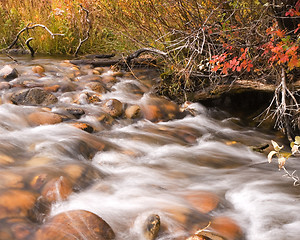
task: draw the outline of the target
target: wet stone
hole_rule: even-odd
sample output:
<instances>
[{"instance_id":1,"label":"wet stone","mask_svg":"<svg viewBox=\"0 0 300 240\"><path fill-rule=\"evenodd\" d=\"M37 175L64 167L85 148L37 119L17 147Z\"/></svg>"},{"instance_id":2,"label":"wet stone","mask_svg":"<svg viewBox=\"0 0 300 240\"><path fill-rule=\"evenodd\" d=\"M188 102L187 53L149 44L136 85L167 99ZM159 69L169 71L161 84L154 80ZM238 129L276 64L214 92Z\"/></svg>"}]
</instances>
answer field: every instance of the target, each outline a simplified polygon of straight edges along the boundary
<instances>
[{"instance_id":1,"label":"wet stone","mask_svg":"<svg viewBox=\"0 0 300 240\"><path fill-rule=\"evenodd\" d=\"M145 101L142 105L141 108L145 118L153 122L162 121L166 121L178 118L182 118L186 115L180 111L180 106L175 103L171 101L164 98L156 97L151 97Z\"/></svg>"},{"instance_id":2,"label":"wet stone","mask_svg":"<svg viewBox=\"0 0 300 240\"><path fill-rule=\"evenodd\" d=\"M77 128L87 132L89 133L93 133L94 131L94 129L90 124L81 122L73 122L75 123L70 123L71 125Z\"/></svg>"},{"instance_id":3,"label":"wet stone","mask_svg":"<svg viewBox=\"0 0 300 240\"><path fill-rule=\"evenodd\" d=\"M0 219L11 217L25 217L30 215L32 213L30 213L34 207L37 197L37 195L28 191L13 189L9 190L0 192Z\"/></svg>"},{"instance_id":4,"label":"wet stone","mask_svg":"<svg viewBox=\"0 0 300 240\"><path fill-rule=\"evenodd\" d=\"M7 171L1 171L0 174L0 189L9 188L22 188L24 187L23 178L21 175L11 172Z\"/></svg>"},{"instance_id":5,"label":"wet stone","mask_svg":"<svg viewBox=\"0 0 300 240\"><path fill-rule=\"evenodd\" d=\"M48 92L57 92L59 90L60 86L58 85L51 85L53 86L49 86L43 87L44 90Z\"/></svg>"},{"instance_id":6,"label":"wet stone","mask_svg":"<svg viewBox=\"0 0 300 240\"><path fill-rule=\"evenodd\" d=\"M123 112L123 105L119 100L115 99L110 99L106 101L105 102L102 108L103 108L104 111L109 114L113 117L119 117Z\"/></svg>"},{"instance_id":7,"label":"wet stone","mask_svg":"<svg viewBox=\"0 0 300 240\"><path fill-rule=\"evenodd\" d=\"M66 111L72 115L76 118L78 119L83 115L85 114L85 111L81 108L69 107L71 108L66 108Z\"/></svg>"},{"instance_id":8,"label":"wet stone","mask_svg":"<svg viewBox=\"0 0 300 240\"><path fill-rule=\"evenodd\" d=\"M106 91L106 90L103 84L99 82L91 82L85 85L85 86L89 88L93 91L99 93L105 93Z\"/></svg>"},{"instance_id":9,"label":"wet stone","mask_svg":"<svg viewBox=\"0 0 300 240\"><path fill-rule=\"evenodd\" d=\"M236 222L232 219L226 216L219 216L212 219L210 227L226 239L231 240L236 240L241 238L243 234L241 229Z\"/></svg>"},{"instance_id":10,"label":"wet stone","mask_svg":"<svg viewBox=\"0 0 300 240\"><path fill-rule=\"evenodd\" d=\"M37 225L25 218L6 218L8 219L4 219L0 220L0 239L7 240L28 240L35 233Z\"/></svg>"},{"instance_id":11,"label":"wet stone","mask_svg":"<svg viewBox=\"0 0 300 240\"><path fill-rule=\"evenodd\" d=\"M12 94L11 99L11 100L14 104L21 105L40 105L44 106L53 104L57 102L59 100L54 95L40 88L34 88L30 89L26 89Z\"/></svg>"},{"instance_id":12,"label":"wet stone","mask_svg":"<svg viewBox=\"0 0 300 240\"><path fill-rule=\"evenodd\" d=\"M41 194L44 198L46 200L49 202L53 202L65 200L73 191L72 189L73 187L71 182L68 178L61 176L60 177L54 178L47 182L43 188Z\"/></svg>"},{"instance_id":13,"label":"wet stone","mask_svg":"<svg viewBox=\"0 0 300 240\"><path fill-rule=\"evenodd\" d=\"M217 195L214 194L210 192L204 191L197 191L199 192L194 192L189 194L185 196L185 198L194 208L203 213L208 213L216 209L220 201Z\"/></svg>"},{"instance_id":14,"label":"wet stone","mask_svg":"<svg viewBox=\"0 0 300 240\"><path fill-rule=\"evenodd\" d=\"M126 118L130 119L134 119L140 117L141 115L140 111L141 111L140 107L137 105L134 105L127 107L125 111Z\"/></svg>"},{"instance_id":15,"label":"wet stone","mask_svg":"<svg viewBox=\"0 0 300 240\"><path fill-rule=\"evenodd\" d=\"M90 212L82 210L74 210L62 213L55 216L50 219L43 225L40 228L36 233L33 239L36 240L66 240L83 239L84 235L84 239L103 240L110 240L115 239L115 235L113 231L109 225L100 217Z\"/></svg>"},{"instance_id":16,"label":"wet stone","mask_svg":"<svg viewBox=\"0 0 300 240\"><path fill-rule=\"evenodd\" d=\"M0 78L4 79L5 81L9 81L18 77L19 74L17 70L9 65L5 65L1 70L0 68Z\"/></svg>"},{"instance_id":17,"label":"wet stone","mask_svg":"<svg viewBox=\"0 0 300 240\"><path fill-rule=\"evenodd\" d=\"M35 125L49 125L61 123L63 119L62 116L61 116L58 114L50 112L34 112L30 114L29 114L27 118L30 124Z\"/></svg>"},{"instance_id":18,"label":"wet stone","mask_svg":"<svg viewBox=\"0 0 300 240\"><path fill-rule=\"evenodd\" d=\"M44 76L45 68L43 66L39 65L35 66L33 66L32 69L33 72L36 73L41 76Z\"/></svg>"}]
</instances>

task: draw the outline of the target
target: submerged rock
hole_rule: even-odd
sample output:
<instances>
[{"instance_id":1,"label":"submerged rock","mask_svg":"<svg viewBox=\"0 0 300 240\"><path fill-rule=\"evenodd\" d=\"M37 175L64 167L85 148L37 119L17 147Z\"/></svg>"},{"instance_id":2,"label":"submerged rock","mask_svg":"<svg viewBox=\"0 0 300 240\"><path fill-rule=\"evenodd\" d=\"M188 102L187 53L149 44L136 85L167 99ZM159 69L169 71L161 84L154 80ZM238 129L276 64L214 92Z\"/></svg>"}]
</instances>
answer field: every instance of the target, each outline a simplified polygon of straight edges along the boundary
<instances>
[{"instance_id":1,"label":"submerged rock","mask_svg":"<svg viewBox=\"0 0 300 240\"><path fill-rule=\"evenodd\" d=\"M25 218L8 218L0 221L0 239L7 240L27 240L31 238L29 238L36 230L36 224L32 223L32 222Z\"/></svg>"},{"instance_id":2,"label":"submerged rock","mask_svg":"<svg viewBox=\"0 0 300 240\"><path fill-rule=\"evenodd\" d=\"M21 105L40 105L45 106L53 104L57 102L58 101L57 97L50 93L40 88L33 88L31 89L26 89L12 94L11 99L11 100L14 104Z\"/></svg>"},{"instance_id":3,"label":"submerged rock","mask_svg":"<svg viewBox=\"0 0 300 240\"><path fill-rule=\"evenodd\" d=\"M37 195L28 191L13 189L9 190L0 192L0 219L11 217L26 217L30 215L33 209L37 199Z\"/></svg>"},{"instance_id":4,"label":"submerged rock","mask_svg":"<svg viewBox=\"0 0 300 240\"><path fill-rule=\"evenodd\" d=\"M202 213L208 213L216 209L220 201L217 195L214 194L210 192L202 191L197 191L199 192L192 193L185 196L185 199L195 208Z\"/></svg>"},{"instance_id":5,"label":"submerged rock","mask_svg":"<svg viewBox=\"0 0 300 240\"><path fill-rule=\"evenodd\" d=\"M134 105L127 107L125 111L126 118L130 119L134 119L140 117L141 115L140 111L141 111L140 107L137 105Z\"/></svg>"},{"instance_id":6,"label":"submerged rock","mask_svg":"<svg viewBox=\"0 0 300 240\"><path fill-rule=\"evenodd\" d=\"M160 219L159 215L155 214L151 214L146 220L144 228L144 234L145 240L155 240L158 235L160 228Z\"/></svg>"},{"instance_id":7,"label":"submerged rock","mask_svg":"<svg viewBox=\"0 0 300 240\"><path fill-rule=\"evenodd\" d=\"M27 118L30 124L35 125L45 125L50 124L48 125L56 124L62 122L62 117L58 114L50 112L34 112L30 114L29 114Z\"/></svg>"},{"instance_id":8,"label":"submerged rock","mask_svg":"<svg viewBox=\"0 0 300 240\"><path fill-rule=\"evenodd\" d=\"M53 217L46 222L36 233L33 239L36 240L72 240L76 239L99 240L111 240L115 239L115 235L112 229L102 218L98 216L93 213L83 210L74 210L62 213L61 213Z\"/></svg>"}]
</instances>

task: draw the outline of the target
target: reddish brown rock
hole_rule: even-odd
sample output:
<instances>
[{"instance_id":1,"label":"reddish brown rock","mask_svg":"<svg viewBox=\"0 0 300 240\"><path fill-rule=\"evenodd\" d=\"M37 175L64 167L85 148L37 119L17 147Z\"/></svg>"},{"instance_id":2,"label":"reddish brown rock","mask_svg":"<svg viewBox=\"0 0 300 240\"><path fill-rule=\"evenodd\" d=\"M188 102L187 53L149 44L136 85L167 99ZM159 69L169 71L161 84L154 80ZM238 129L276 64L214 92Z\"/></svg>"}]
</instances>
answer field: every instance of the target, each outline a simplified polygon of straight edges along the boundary
<instances>
[{"instance_id":1,"label":"reddish brown rock","mask_svg":"<svg viewBox=\"0 0 300 240\"><path fill-rule=\"evenodd\" d=\"M34 240L70 240L78 239L99 240L110 240L115 239L115 234L111 228L103 219L96 215L90 212L82 210L74 210L63 213L57 215L50 219L37 231L35 235Z\"/></svg>"},{"instance_id":2,"label":"reddish brown rock","mask_svg":"<svg viewBox=\"0 0 300 240\"><path fill-rule=\"evenodd\" d=\"M235 221L228 217L224 216L220 216L213 218L210 226L211 228L222 236L229 240L234 240L239 239L242 235L242 231L241 229Z\"/></svg>"},{"instance_id":3,"label":"reddish brown rock","mask_svg":"<svg viewBox=\"0 0 300 240\"><path fill-rule=\"evenodd\" d=\"M68 178L61 176L60 177L54 178L47 182L43 188L41 194L48 202L55 202L59 200L65 200L73 191L73 187L71 182Z\"/></svg>"},{"instance_id":4,"label":"reddish brown rock","mask_svg":"<svg viewBox=\"0 0 300 240\"><path fill-rule=\"evenodd\" d=\"M62 118L60 115L50 112L34 112L30 114L29 114L27 118L30 124L31 123L33 125L49 125L56 124L62 122L63 119Z\"/></svg>"},{"instance_id":5,"label":"reddish brown rock","mask_svg":"<svg viewBox=\"0 0 300 240\"><path fill-rule=\"evenodd\" d=\"M106 101L105 100L103 107L102 107L105 112L109 114L113 117L119 117L123 112L123 105L119 100L115 99L110 99Z\"/></svg>"},{"instance_id":6,"label":"reddish brown rock","mask_svg":"<svg viewBox=\"0 0 300 240\"><path fill-rule=\"evenodd\" d=\"M25 218L7 218L9 219L4 219L0 221L0 239L7 240L28 240L35 233L36 229L36 225L34 224L30 221Z\"/></svg>"},{"instance_id":7,"label":"reddish brown rock","mask_svg":"<svg viewBox=\"0 0 300 240\"><path fill-rule=\"evenodd\" d=\"M60 86L58 85L53 85L51 86L47 86L43 88L45 91L50 92L57 92L59 90Z\"/></svg>"},{"instance_id":8,"label":"reddish brown rock","mask_svg":"<svg viewBox=\"0 0 300 240\"><path fill-rule=\"evenodd\" d=\"M185 199L195 208L199 211L203 213L207 213L213 210L217 207L219 203L219 199L218 196L210 192L202 191L197 191L199 192L192 193L185 196Z\"/></svg>"},{"instance_id":9,"label":"reddish brown rock","mask_svg":"<svg viewBox=\"0 0 300 240\"><path fill-rule=\"evenodd\" d=\"M176 118L180 118L184 117L184 112L183 114L180 110L180 106L175 103L164 98L156 97L152 97L148 99L141 105L141 107L142 111L146 119L154 122L161 121L166 121L171 120Z\"/></svg>"},{"instance_id":10,"label":"reddish brown rock","mask_svg":"<svg viewBox=\"0 0 300 240\"><path fill-rule=\"evenodd\" d=\"M25 217L30 215L30 212L33 208L35 204L37 197L38 196L28 191L13 189L9 190L0 192L0 219L11 217Z\"/></svg>"}]
</instances>

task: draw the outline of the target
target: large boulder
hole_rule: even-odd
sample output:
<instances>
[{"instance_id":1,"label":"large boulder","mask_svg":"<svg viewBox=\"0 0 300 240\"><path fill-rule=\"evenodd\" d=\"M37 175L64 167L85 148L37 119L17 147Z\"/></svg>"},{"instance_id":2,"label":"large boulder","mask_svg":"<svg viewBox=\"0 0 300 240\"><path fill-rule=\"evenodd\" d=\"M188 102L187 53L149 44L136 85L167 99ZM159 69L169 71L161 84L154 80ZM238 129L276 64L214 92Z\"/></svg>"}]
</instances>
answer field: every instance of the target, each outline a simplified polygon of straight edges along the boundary
<instances>
[{"instance_id":1,"label":"large boulder","mask_svg":"<svg viewBox=\"0 0 300 240\"><path fill-rule=\"evenodd\" d=\"M83 210L73 210L67 212L61 213L48 220L36 233L33 239L38 240L72 240L76 239L99 240L110 240L115 239L115 234L111 228L103 219L96 215L90 212Z\"/></svg>"},{"instance_id":2,"label":"large boulder","mask_svg":"<svg viewBox=\"0 0 300 240\"><path fill-rule=\"evenodd\" d=\"M30 89L27 89L19 91L11 95L11 100L14 104L21 105L40 105L45 106L49 105L54 104L58 101L57 97L55 96L51 93L44 90L40 88L34 88Z\"/></svg>"}]
</instances>

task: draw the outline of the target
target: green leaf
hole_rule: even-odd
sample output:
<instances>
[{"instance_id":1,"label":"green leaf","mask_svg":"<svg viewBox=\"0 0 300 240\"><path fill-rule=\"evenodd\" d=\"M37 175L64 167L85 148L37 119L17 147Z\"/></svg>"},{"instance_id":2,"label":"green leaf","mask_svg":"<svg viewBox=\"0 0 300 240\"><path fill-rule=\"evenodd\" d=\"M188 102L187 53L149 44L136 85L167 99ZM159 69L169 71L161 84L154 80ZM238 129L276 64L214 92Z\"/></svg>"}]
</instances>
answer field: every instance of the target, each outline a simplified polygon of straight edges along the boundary
<instances>
[{"instance_id":1,"label":"green leaf","mask_svg":"<svg viewBox=\"0 0 300 240\"><path fill-rule=\"evenodd\" d=\"M295 139L295 144L300 145L300 137L298 136L296 136Z\"/></svg>"},{"instance_id":2,"label":"green leaf","mask_svg":"<svg viewBox=\"0 0 300 240\"><path fill-rule=\"evenodd\" d=\"M273 146L275 151L279 152L283 147L283 146L280 147L275 141L271 140Z\"/></svg>"}]
</instances>

